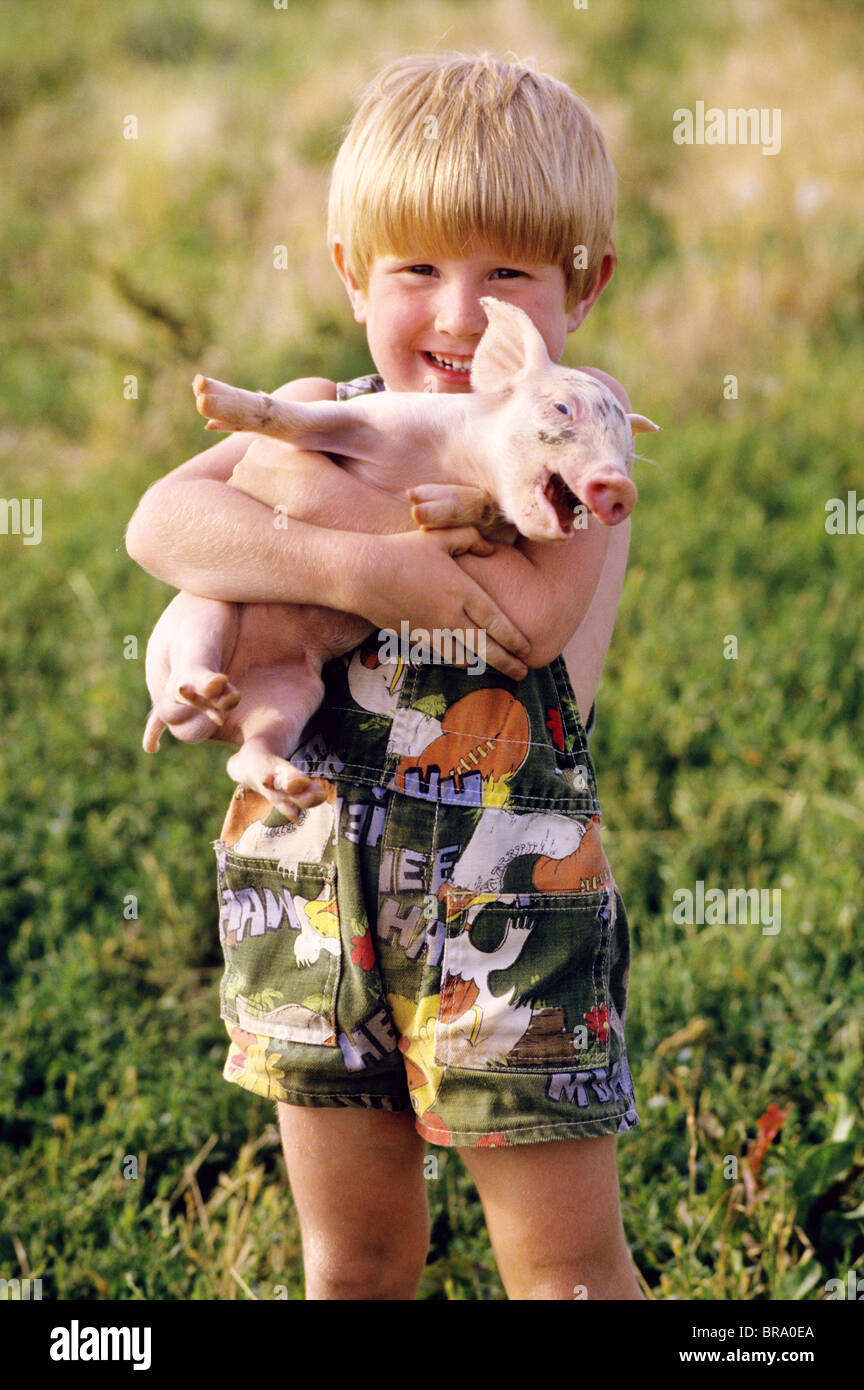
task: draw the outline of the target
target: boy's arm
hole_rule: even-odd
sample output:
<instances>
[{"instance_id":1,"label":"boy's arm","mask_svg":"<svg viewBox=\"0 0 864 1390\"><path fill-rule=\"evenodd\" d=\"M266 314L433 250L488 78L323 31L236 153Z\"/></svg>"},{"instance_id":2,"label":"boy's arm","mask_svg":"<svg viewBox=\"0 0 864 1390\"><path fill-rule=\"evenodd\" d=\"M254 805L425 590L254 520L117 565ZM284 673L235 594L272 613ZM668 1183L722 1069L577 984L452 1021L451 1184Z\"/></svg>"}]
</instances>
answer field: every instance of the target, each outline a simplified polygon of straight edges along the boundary
<instances>
[{"instance_id":1,"label":"boy's arm","mask_svg":"<svg viewBox=\"0 0 864 1390\"><path fill-rule=\"evenodd\" d=\"M587 613L562 653L583 722L587 724L590 708L595 701L606 657L611 641L622 593L627 564L630 539L630 518L611 533L603 572Z\"/></svg>"},{"instance_id":2,"label":"boy's arm","mask_svg":"<svg viewBox=\"0 0 864 1390\"><path fill-rule=\"evenodd\" d=\"M586 614L603 568L609 537L609 529L592 519L589 531L577 534L562 546L540 545L519 540L521 551L508 544L498 544L490 558L472 562L472 556L461 556L459 562L520 628L530 634L533 655L530 664L543 665L561 651ZM295 519L340 530L348 525L370 532L404 532L413 530L408 504L356 479L321 453L296 452L290 462L276 462L266 449L258 462L254 444L234 473L231 486L238 486L270 507L284 509Z\"/></svg>"},{"instance_id":3,"label":"boy's arm","mask_svg":"<svg viewBox=\"0 0 864 1390\"><path fill-rule=\"evenodd\" d=\"M527 665L533 668L545 665L561 653L587 613L602 575L610 542L610 529L590 516L587 528L561 544L530 542L520 537L514 546L496 546L496 555L488 560L465 554L459 558L460 566L486 588L491 598L502 605L510 618L527 635L532 650L525 660ZM619 529L630 528L626 521Z\"/></svg>"},{"instance_id":4,"label":"boy's arm","mask_svg":"<svg viewBox=\"0 0 864 1390\"><path fill-rule=\"evenodd\" d=\"M297 452L288 444L239 433L196 456L148 489L129 524L126 540L129 555L157 578L199 595L231 601L314 603L360 614L380 627L398 627L403 618L420 627L483 628L487 631L487 660L506 674L518 679L526 669L513 653L527 654L526 640L484 588L454 562L454 557L473 547L476 554L491 554L493 549L473 527L426 533L414 531L390 536L330 530L282 515L276 527L272 510L227 484L235 466L250 447L272 451L271 459ZM312 377L295 382L275 393L287 399L312 400L335 397L334 383ZM338 472L341 499L369 491L364 485L330 464Z\"/></svg>"},{"instance_id":5,"label":"boy's arm","mask_svg":"<svg viewBox=\"0 0 864 1390\"><path fill-rule=\"evenodd\" d=\"M333 546L333 538L288 515L275 528L273 511L237 489L226 487L234 470L247 454L273 465L285 466L296 451L291 445L239 431L189 460L149 487L132 517L125 536L129 556L157 578L201 596L240 602L321 602L320 570L326 570ZM291 383L272 394L280 398L310 401L336 397L333 382L310 377Z\"/></svg>"}]
</instances>

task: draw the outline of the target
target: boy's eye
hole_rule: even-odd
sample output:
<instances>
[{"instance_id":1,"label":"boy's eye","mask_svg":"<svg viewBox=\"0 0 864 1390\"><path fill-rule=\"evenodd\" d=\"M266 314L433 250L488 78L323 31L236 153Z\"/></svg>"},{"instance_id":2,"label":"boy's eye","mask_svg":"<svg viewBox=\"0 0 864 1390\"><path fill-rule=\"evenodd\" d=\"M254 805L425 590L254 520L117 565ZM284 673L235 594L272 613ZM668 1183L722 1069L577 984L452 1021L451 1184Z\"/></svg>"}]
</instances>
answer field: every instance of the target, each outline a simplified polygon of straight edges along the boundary
<instances>
[{"instance_id":1,"label":"boy's eye","mask_svg":"<svg viewBox=\"0 0 864 1390\"><path fill-rule=\"evenodd\" d=\"M494 277L499 276L506 278L511 278L524 277L525 272L520 271L511 267L498 267L490 274ZM431 275L435 273L435 268L432 264L418 263L404 267L408 272L423 275Z\"/></svg>"}]
</instances>

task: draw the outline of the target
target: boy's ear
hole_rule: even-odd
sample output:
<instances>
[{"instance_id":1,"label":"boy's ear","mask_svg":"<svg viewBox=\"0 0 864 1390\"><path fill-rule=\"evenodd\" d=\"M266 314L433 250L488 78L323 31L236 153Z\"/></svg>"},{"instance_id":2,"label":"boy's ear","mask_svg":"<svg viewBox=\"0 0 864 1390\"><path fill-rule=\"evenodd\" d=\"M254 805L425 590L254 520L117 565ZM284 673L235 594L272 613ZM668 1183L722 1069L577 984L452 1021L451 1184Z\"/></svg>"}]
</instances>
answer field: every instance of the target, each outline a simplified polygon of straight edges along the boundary
<instances>
[{"instance_id":1,"label":"boy's ear","mask_svg":"<svg viewBox=\"0 0 864 1390\"><path fill-rule=\"evenodd\" d=\"M471 388L477 392L494 393L509 389L513 376L526 369L546 369L551 363L544 341L528 315L515 305L487 296L480 299L488 320L488 325L474 354L471 369Z\"/></svg>"},{"instance_id":2,"label":"boy's ear","mask_svg":"<svg viewBox=\"0 0 864 1390\"><path fill-rule=\"evenodd\" d=\"M582 323L599 296L611 279L617 266L617 256L610 243L604 255L600 269L594 281L585 296L568 315L568 332L572 331Z\"/></svg>"},{"instance_id":3,"label":"boy's ear","mask_svg":"<svg viewBox=\"0 0 864 1390\"><path fill-rule=\"evenodd\" d=\"M366 322L366 306L365 297L356 282L352 272L346 261L344 246L338 238L334 240L331 250L331 256L335 267L346 288L353 310L355 321L362 324Z\"/></svg>"}]
</instances>

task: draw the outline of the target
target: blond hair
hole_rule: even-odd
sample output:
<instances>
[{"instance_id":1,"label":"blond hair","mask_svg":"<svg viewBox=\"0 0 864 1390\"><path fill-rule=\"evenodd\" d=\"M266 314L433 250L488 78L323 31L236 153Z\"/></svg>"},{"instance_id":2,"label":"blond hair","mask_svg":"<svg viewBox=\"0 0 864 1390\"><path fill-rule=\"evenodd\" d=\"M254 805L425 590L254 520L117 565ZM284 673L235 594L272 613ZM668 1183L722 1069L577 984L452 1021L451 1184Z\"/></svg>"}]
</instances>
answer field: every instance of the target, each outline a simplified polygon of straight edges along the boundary
<instances>
[{"instance_id":1,"label":"blond hair","mask_svg":"<svg viewBox=\"0 0 864 1390\"><path fill-rule=\"evenodd\" d=\"M560 264L565 276L568 311L585 296L597 276L614 231L617 178L599 126L582 100L562 83L523 64L496 60L490 54L416 54L390 63L366 89L334 164L329 198L328 245L341 240L347 264L360 287L365 291L372 259L378 254L409 255L428 247L443 255L460 256L477 237L512 257L533 263Z\"/></svg>"}]
</instances>

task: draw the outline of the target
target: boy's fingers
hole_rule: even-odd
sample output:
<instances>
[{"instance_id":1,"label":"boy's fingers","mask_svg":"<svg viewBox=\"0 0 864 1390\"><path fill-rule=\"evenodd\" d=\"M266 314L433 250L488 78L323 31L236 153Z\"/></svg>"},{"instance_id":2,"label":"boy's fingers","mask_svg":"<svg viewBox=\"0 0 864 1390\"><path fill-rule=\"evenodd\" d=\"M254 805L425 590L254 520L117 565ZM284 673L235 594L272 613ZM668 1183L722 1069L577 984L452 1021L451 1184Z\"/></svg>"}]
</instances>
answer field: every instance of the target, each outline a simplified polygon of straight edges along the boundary
<instances>
[{"instance_id":1,"label":"boy's fingers","mask_svg":"<svg viewBox=\"0 0 864 1390\"><path fill-rule=\"evenodd\" d=\"M485 648L482 652L483 658L486 664L500 671L504 675L516 680L524 678L528 670L524 663L516 659L511 653L489 637L487 632L485 643Z\"/></svg>"},{"instance_id":2,"label":"boy's fingers","mask_svg":"<svg viewBox=\"0 0 864 1390\"><path fill-rule=\"evenodd\" d=\"M485 537L478 534L477 540L472 544L468 553L474 554L480 556L487 556L495 552L495 545Z\"/></svg>"},{"instance_id":3,"label":"boy's fingers","mask_svg":"<svg viewBox=\"0 0 864 1390\"><path fill-rule=\"evenodd\" d=\"M486 540L474 525L465 525L460 527L450 528L441 532L441 542L453 557L467 552L478 553L474 548L479 542L489 547L489 551L494 551L494 545Z\"/></svg>"},{"instance_id":4,"label":"boy's fingers","mask_svg":"<svg viewBox=\"0 0 864 1390\"><path fill-rule=\"evenodd\" d=\"M524 678L528 668L520 658L530 654L530 642L494 604L487 594L478 586L477 597L465 605L467 625L484 630L486 647L485 656L486 661L504 674L516 679Z\"/></svg>"},{"instance_id":5,"label":"boy's fingers","mask_svg":"<svg viewBox=\"0 0 864 1390\"><path fill-rule=\"evenodd\" d=\"M461 554L471 553L482 556L487 556L495 553L495 544L482 535L474 525L464 525L459 527L433 528L425 532L443 549L454 558Z\"/></svg>"},{"instance_id":6,"label":"boy's fingers","mask_svg":"<svg viewBox=\"0 0 864 1390\"><path fill-rule=\"evenodd\" d=\"M527 668L519 658L530 654L531 647L528 639L497 606L481 586L463 575L469 586L469 599L462 601L467 625L486 630L487 658L490 664L512 678L521 679L527 672ZM474 525L428 533L435 538L436 542L454 557L463 553L494 553L496 546L485 540ZM476 549L477 546L488 547L488 550Z\"/></svg>"},{"instance_id":7,"label":"boy's fingers","mask_svg":"<svg viewBox=\"0 0 864 1390\"><path fill-rule=\"evenodd\" d=\"M488 665L496 665L497 669L508 667L504 672L517 680L525 670L524 666L513 659L511 654L488 642L485 632L470 628L463 629L464 642L454 632L445 652L440 651L441 642L433 642L433 647L445 662L477 674L482 673ZM498 662L492 662L490 658L490 650L493 646L498 653Z\"/></svg>"}]
</instances>

